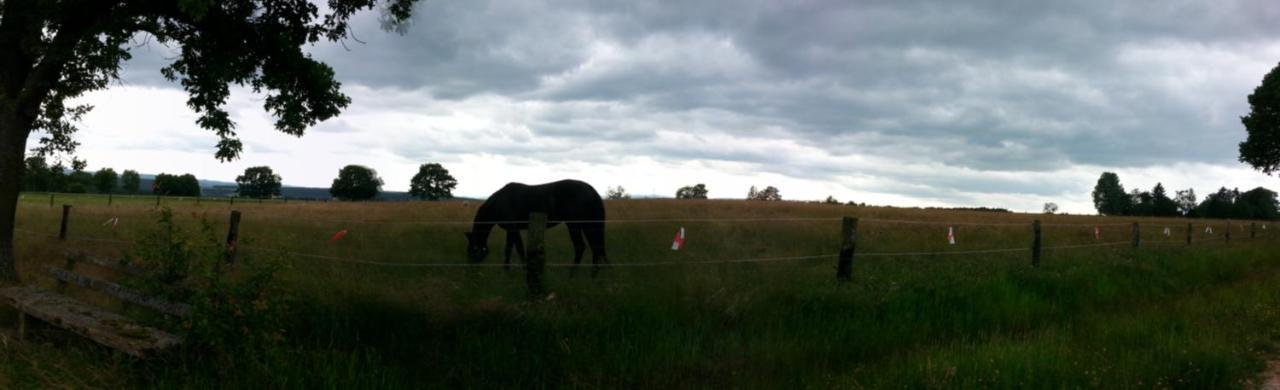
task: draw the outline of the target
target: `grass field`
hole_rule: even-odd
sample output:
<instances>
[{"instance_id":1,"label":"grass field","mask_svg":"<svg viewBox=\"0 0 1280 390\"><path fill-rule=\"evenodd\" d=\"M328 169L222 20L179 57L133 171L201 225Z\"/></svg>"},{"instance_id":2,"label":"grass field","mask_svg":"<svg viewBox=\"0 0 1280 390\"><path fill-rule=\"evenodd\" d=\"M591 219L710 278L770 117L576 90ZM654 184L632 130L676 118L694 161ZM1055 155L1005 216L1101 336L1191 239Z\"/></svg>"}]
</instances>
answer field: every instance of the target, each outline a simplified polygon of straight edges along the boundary
<instances>
[{"instance_id":1,"label":"grass field","mask_svg":"<svg viewBox=\"0 0 1280 390\"><path fill-rule=\"evenodd\" d=\"M142 363L122 359L73 337L50 336L26 342L5 339L0 347L0 387L230 387L263 388L583 387L772 388L787 387L1216 388L1246 387L1262 367L1280 331L1280 236L1267 229L1251 241L1246 224L1235 222L1231 244L1224 243L1226 221L1100 218L729 201L609 201L609 260L621 264L832 255L824 258L790 261L619 267L594 278L551 267L546 281L555 299L530 301L520 269L387 266L288 256L282 282L293 296L285 341L263 357L214 366L192 357ZM464 263L464 238L475 203L290 203L233 205L242 212L242 256L273 256L280 251L399 264ZM122 255L130 246L109 240L129 241L152 223L154 198L112 203L96 197L60 198L57 203L74 204L68 241L54 240L62 210L37 193L20 202L18 244L26 282L52 285L33 271L37 261L59 265L61 249L75 247L105 255ZM855 258L853 281L841 286L834 279L841 216L859 216L858 253L871 254L1026 248L1032 243L1031 220L1043 219L1046 247L1129 242L1131 221L1142 223L1142 248L1123 245L1046 250L1040 268L1030 267L1030 251L952 256L868 256ZM202 218L224 233L229 203L165 201L183 223L194 227ZM563 226L548 231L548 263L566 264L571 252ZM686 250L671 252L670 239L681 226L689 231ZM493 236L489 263L500 262L502 235ZM955 226L957 245L945 243L947 226ZM327 242L339 229L350 233L339 242ZM1188 221L1196 244L1184 246ZM115 216L121 221L115 228L102 223ZM0 327L14 317L3 312Z\"/></svg>"}]
</instances>

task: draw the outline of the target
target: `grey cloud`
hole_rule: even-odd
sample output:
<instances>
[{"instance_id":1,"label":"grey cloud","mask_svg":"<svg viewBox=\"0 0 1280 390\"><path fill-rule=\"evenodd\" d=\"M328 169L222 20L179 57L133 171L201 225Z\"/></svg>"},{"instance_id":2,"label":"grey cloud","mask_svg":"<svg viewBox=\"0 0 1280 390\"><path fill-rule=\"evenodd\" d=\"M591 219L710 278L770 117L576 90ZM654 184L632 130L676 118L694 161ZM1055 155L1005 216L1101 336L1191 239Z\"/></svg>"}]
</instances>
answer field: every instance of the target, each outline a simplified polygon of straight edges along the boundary
<instances>
[{"instance_id":1,"label":"grey cloud","mask_svg":"<svg viewBox=\"0 0 1280 390\"><path fill-rule=\"evenodd\" d=\"M1183 92L1170 85L1187 72L1228 79L1210 69L1149 69L1161 59L1141 56L1180 48L1195 57L1198 49L1244 52L1275 44L1280 32L1280 3L1261 0L1216 1L1077 1L1073 2L877 0L869 1L453 1L422 2L406 35L384 33L371 13L355 19L357 41L317 45L311 52L333 66L346 85L383 91L395 97L371 97L373 105L387 110L424 111L433 109L405 102L486 98L538 105L527 117L505 119L528 129L530 140L476 137L463 140L416 140L395 145L394 152L408 157L491 153L554 161L566 158L588 161L608 161L580 151L584 148L670 160L718 160L759 164L769 171L816 179L835 179L856 167L826 167L794 159L781 159L769 150L662 144L655 134L663 130L696 136L786 140L837 157L866 156L917 165L936 164L982 172L1050 172L1074 165L1140 167L1185 162L1231 164L1242 134L1235 119L1246 106L1240 81ZM925 184L901 187L906 192L987 191L1048 195L1076 189L1046 183L994 182L882 171L874 175ZM158 69L166 52L161 47L135 59L138 67ZM341 121L321 125L316 131L339 132L356 126ZM126 78L145 84L155 81L129 69Z\"/></svg>"}]
</instances>

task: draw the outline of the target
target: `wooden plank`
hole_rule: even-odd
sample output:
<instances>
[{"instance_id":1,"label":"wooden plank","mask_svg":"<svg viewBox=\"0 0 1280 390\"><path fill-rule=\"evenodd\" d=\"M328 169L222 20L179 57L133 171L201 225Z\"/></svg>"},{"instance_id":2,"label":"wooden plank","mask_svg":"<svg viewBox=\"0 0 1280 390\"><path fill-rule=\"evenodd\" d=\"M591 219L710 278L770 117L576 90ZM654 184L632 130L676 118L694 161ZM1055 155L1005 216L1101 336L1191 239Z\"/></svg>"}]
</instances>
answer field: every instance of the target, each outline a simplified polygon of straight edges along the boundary
<instances>
[{"instance_id":1,"label":"wooden plank","mask_svg":"<svg viewBox=\"0 0 1280 390\"><path fill-rule=\"evenodd\" d=\"M123 263L121 261L108 259L91 255L77 251L68 250L64 252L65 255L78 261L81 261L114 271L133 276L139 276L145 273L145 269Z\"/></svg>"},{"instance_id":2,"label":"wooden plank","mask_svg":"<svg viewBox=\"0 0 1280 390\"><path fill-rule=\"evenodd\" d=\"M51 324L71 331L103 345L137 358L145 358L181 343L181 338L157 329L139 325L120 315L97 308L49 291L31 287L8 287L0 290L0 298L21 312Z\"/></svg>"},{"instance_id":3,"label":"wooden plank","mask_svg":"<svg viewBox=\"0 0 1280 390\"><path fill-rule=\"evenodd\" d=\"M55 278L61 281L75 284L82 287L95 290L117 299L147 307L162 313L180 317L190 316L191 307L185 304L169 302L165 300L146 295L111 282L72 272L62 269L45 265L44 270Z\"/></svg>"}]
</instances>

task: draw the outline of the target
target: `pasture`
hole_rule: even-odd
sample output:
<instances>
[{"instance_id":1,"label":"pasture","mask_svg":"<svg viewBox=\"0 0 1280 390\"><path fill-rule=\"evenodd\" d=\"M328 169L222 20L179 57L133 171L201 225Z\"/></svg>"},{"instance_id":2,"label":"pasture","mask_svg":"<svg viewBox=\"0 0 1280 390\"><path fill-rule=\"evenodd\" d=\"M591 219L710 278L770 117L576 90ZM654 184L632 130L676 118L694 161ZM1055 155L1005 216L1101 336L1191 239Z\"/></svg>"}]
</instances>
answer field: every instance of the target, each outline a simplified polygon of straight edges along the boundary
<instances>
[{"instance_id":1,"label":"pasture","mask_svg":"<svg viewBox=\"0 0 1280 390\"><path fill-rule=\"evenodd\" d=\"M608 202L607 244L612 266L595 279L561 266L572 257L564 226L547 231L548 299L530 300L521 268L461 267L475 202L329 203L239 203L162 199L181 224L195 230L205 220L213 232L225 234L229 209L242 211L240 256L284 263L279 282L290 293L284 340L261 356L219 365L184 355L160 361L135 362L58 333L22 342L6 338L0 350L0 387L225 387L248 388L600 387L753 388L1158 387L1203 388L1246 387L1271 355L1280 327L1280 234L1264 229L1252 240L1246 223L1234 222L1231 243L1225 242L1226 221L1109 218L859 207L781 202L636 200ZM107 256L123 256L143 231L154 226L154 197L107 204L102 197L59 197L57 204L73 204L67 241L56 240L62 210L37 193L20 201L17 240L26 282L52 285L32 269L40 262L59 264L67 247ZM840 217L860 217L852 281L837 285L834 270L840 245ZM1030 265L1031 223L1042 219L1045 250L1039 268ZM502 233L490 237L489 265L501 263ZM681 226L688 230L686 249L671 251L671 238ZM1141 223L1141 247L1131 249L1131 221ZM0 327L9 327L13 312L0 308ZM956 245L946 243L947 227L955 228ZM1192 223L1193 245L1185 245L1187 223ZM336 243L329 240L340 229L349 233ZM1005 251L1001 252L947 255L956 251Z\"/></svg>"}]
</instances>

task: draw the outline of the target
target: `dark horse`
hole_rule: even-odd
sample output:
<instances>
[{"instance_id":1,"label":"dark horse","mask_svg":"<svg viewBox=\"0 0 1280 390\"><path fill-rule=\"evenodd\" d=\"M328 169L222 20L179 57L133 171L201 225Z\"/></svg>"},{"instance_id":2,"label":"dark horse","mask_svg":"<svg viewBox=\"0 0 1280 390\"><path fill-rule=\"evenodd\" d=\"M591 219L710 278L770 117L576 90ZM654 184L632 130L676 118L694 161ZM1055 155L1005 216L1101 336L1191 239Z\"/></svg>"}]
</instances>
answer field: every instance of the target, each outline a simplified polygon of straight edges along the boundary
<instances>
[{"instance_id":1,"label":"dark horse","mask_svg":"<svg viewBox=\"0 0 1280 390\"><path fill-rule=\"evenodd\" d=\"M587 183L575 180L562 180L540 185L527 185L519 183L509 183L491 195L478 209L471 232L465 233L468 240L468 257L473 262L482 262L488 254L487 242L494 225L506 230L505 264L510 265L512 248L518 252L522 262L526 258L520 231L528 229L528 220L531 212L547 213L547 221L565 221L575 252L574 265L580 264L587 244L592 250L592 261L598 271L599 265L607 263L605 251L605 211L603 202L597 191ZM547 222L547 228L555 226L560 222Z\"/></svg>"}]
</instances>

